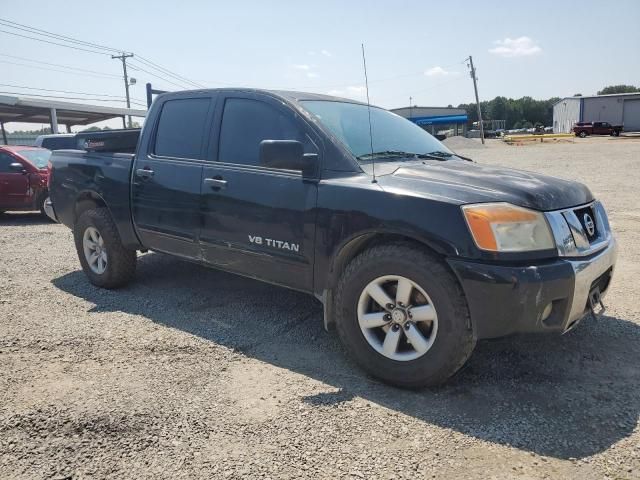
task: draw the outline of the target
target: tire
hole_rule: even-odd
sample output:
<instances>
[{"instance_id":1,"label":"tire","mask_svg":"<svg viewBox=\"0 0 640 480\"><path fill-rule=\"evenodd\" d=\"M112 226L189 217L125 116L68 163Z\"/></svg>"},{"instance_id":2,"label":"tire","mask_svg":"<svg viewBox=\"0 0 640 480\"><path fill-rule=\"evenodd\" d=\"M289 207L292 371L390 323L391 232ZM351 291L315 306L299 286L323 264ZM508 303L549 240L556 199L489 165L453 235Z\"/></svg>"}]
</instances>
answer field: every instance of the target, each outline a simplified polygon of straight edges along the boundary
<instances>
[{"instance_id":1,"label":"tire","mask_svg":"<svg viewBox=\"0 0 640 480\"><path fill-rule=\"evenodd\" d=\"M36 205L37 210L39 210L42 217L43 217L50 220L45 211L44 205L49 195L45 194L40 197L37 202Z\"/></svg>"},{"instance_id":2,"label":"tire","mask_svg":"<svg viewBox=\"0 0 640 480\"><path fill-rule=\"evenodd\" d=\"M616 130L617 131L613 131L613 136L617 137L620 136L620 131Z\"/></svg>"},{"instance_id":3,"label":"tire","mask_svg":"<svg viewBox=\"0 0 640 480\"><path fill-rule=\"evenodd\" d=\"M112 289L122 287L131 281L135 274L137 257L136 251L125 248L122 243L115 225L107 209L103 207L84 211L76 222L73 231L76 248L82 268L91 283L101 288ZM102 272L97 263L92 267L85 251L85 233L89 239L89 243L100 244L100 253L106 253ZM98 234L98 239L102 239L101 243L92 241L89 234L96 230Z\"/></svg>"},{"instance_id":4,"label":"tire","mask_svg":"<svg viewBox=\"0 0 640 480\"><path fill-rule=\"evenodd\" d=\"M475 346L476 340L472 331L468 306L463 292L455 277L441 260L416 247L404 244L390 244L371 248L362 253L348 264L338 284L336 298L336 328L341 340L360 366L370 374L386 382L400 387L415 388L442 384L459 370L469 358ZM413 345L407 342L407 332L419 322L411 323L411 311L416 312L418 307L408 311L405 321L410 325L393 325L403 332L396 356L409 355L402 359L390 358L372 345L372 341L386 339L385 326L370 330L361 327L362 299L372 284L395 275L407 279L417 287L410 289L412 295L422 295L422 291L437 314L430 327L429 339L430 347L416 358L411 358ZM370 298L363 303L383 312L376 302ZM382 284L393 299L392 281L388 284ZM397 318L389 313L386 317L395 323ZM400 352L402 346L409 350Z\"/></svg>"},{"instance_id":5,"label":"tire","mask_svg":"<svg viewBox=\"0 0 640 480\"><path fill-rule=\"evenodd\" d=\"M588 135L586 131L580 131L578 135L580 138L584 138Z\"/></svg>"}]
</instances>

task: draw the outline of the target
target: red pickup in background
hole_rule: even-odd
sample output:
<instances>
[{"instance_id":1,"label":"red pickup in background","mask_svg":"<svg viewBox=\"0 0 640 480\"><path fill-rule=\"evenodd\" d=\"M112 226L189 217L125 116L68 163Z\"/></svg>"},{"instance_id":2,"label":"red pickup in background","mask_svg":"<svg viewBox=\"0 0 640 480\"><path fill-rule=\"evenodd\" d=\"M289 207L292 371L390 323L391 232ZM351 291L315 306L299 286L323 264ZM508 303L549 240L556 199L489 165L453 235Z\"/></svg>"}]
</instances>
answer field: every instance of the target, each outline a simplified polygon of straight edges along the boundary
<instances>
[{"instance_id":1,"label":"red pickup in background","mask_svg":"<svg viewBox=\"0 0 640 480\"><path fill-rule=\"evenodd\" d=\"M48 196L48 162L52 152L45 148L21 146L5 146L0 146L0 213L9 210L29 211L38 210L44 214L44 203Z\"/></svg>"},{"instance_id":2,"label":"red pickup in background","mask_svg":"<svg viewBox=\"0 0 640 480\"><path fill-rule=\"evenodd\" d=\"M619 136L623 129L623 125L612 125L607 122L579 122L574 125L573 130L576 136L583 138L589 135L602 135Z\"/></svg>"}]
</instances>

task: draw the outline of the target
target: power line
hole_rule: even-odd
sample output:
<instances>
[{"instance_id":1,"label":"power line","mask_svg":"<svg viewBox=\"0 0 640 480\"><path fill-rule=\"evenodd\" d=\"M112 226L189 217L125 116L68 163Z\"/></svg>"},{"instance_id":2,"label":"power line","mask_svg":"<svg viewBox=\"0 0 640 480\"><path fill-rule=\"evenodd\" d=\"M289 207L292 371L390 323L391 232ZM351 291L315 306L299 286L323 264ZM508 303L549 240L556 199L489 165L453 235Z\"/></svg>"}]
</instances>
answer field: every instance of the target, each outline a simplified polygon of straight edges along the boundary
<instances>
[{"instance_id":1,"label":"power line","mask_svg":"<svg viewBox=\"0 0 640 480\"><path fill-rule=\"evenodd\" d=\"M50 89L33 87L24 86L11 84L4 84L0 83L0 86L7 87L24 89L31 90L43 91L52 92L72 94L87 95L91 95L95 96L116 98L122 100L126 97L106 94L95 93L83 92L71 91Z\"/></svg>"},{"instance_id":2,"label":"power line","mask_svg":"<svg viewBox=\"0 0 640 480\"><path fill-rule=\"evenodd\" d=\"M146 73L166 82L183 89L186 87L183 85L178 84L165 78L148 71L142 68L137 65L135 66L131 65L130 67L132 70L141 71Z\"/></svg>"},{"instance_id":3,"label":"power line","mask_svg":"<svg viewBox=\"0 0 640 480\"><path fill-rule=\"evenodd\" d=\"M180 75L176 74L165 68L139 55L136 58L141 62L150 67L162 72L175 78L176 79L185 81L199 88L204 88L204 86L187 78Z\"/></svg>"},{"instance_id":4,"label":"power line","mask_svg":"<svg viewBox=\"0 0 640 480\"><path fill-rule=\"evenodd\" d=\"M47 40L29 36L17 33L4 30L0 30L1 33L17 36L33 40L64 47L82 51L104 55L109 55L106 53L73 46L60 43L54 42Z\"/></svg>"},{"instance_id":5,"label":"power line","mask_svg":"<svg viewBox=\"0 0 640 480\"><path fill-rule=\"evenodd\" d=\"M81 40L71 37L51 32L33 27L9 20L0 18L0 24L12 28L31 33L61 40L77 44L110 51L120 52L121 50L94 43Z\"/></svg>"},{"instance_id":6,"label":"power line","mask_svg":"<svg viewBox=\"0 0 640 480\"><path fill-rule=\"evenodd\" d=\"M60 73L67 73L79 75L88 76L96 78L104 78L113 79L114 77L94 74L90 73L77 72L60 70L40 66L36 65L30 65L14 62L4 60L0 60L0 63L15 65L25 67L34 68L48 71L52 71ZM119 75L114 78L121 78Z\"/></svg>"},{"instance_id":7,"label":"power line","mask_svg":"<svg viewBox=\"0 0 640 480\"><path fill-rule=\"evenodd\" d=\"M119 75L86 69L59 64L41 61L42 60L29 59L29 58L0 53L0 56L5 57L22 60L30 62L35 63L52 66L89 73L101 76L120 79L122 77Z\"/></svg>"},{"instance_id":8,"label":"power line","mask_svg":"<svg viewBox=\"0 0 640 480\"><path fill-rule=\"evenodd\" d=\"M34 34L56 39L85 47L90 47L91 49L67 45L21 34L0 30L0 32L15 35L34 40L75 49L103 55L107 55L111 54L103 51L97 51L94 49L100 49L112 52L122 53L124 50L114 48L98 44L77 39L73 37L58 34L8 20L0 18L0 25ZM150 68L154 69L177 80L194 86L198 88L204 88L203 85L188 79L159 65L144 57L137 56L143 64ZM152 75L152 73L140 68L140 70ZM161 79L166 80L156 75L156 77ZM180 84L180 88L184 88Z\"/></svg>"}]
</instances>

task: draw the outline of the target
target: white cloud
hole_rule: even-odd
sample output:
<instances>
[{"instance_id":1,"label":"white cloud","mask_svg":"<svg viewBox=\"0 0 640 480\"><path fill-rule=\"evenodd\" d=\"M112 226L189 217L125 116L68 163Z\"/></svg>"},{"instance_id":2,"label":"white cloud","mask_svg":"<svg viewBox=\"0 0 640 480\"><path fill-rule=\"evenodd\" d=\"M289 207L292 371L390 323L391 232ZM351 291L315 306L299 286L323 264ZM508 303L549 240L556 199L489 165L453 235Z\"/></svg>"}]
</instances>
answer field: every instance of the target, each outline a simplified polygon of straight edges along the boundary
<instances>
[{"instance_id":1,"label":"white cloud","mask_svg":"<svg viewBox=\"0 0 640 480\"><path fill-rule=\"evenodd\" d=\"M324 49L319 52L326 57L332 57L332 55L328 50Z\"/></svg>"},{"instance_id":2,"label":"white cloud","mask_svg":"<svg viewBox=\"0 0 640 480\"><path fill-rule=\"evenodd\" d=\"M448 71L443 68L439 66L434 66L424 72L425 76L434 77L439 77L453 75L458 75L458 72L450 71Z\"/></svg>"},{"instance_id":3,"label":"white cloud","mask_svg":"<svg viewBox=\"0 0 640 480\"><path fill-rule=\"evenodd\" d=\"M306 64L296 64L292 66L294 67L292 68L299 70L307 71L311 70L312 67L310 65Z\"/></svg>"},{"instance_id":4,"label":"white cloud","mask_svg":"<svg viewBox=\"0 0 640 480\"><path fill-rule=\"evenodd\" d=\"M508 37L502 40L497 40L493 43L497 46L488 51L493 54L508 58L517 57L530 56L538 54L542 52L541 48L531 37L522 36L514 39L508 38Z\"/></svg>"},{"instance_id":5,"label":"white cloud","mask_svg":"<svg viewBox=\"0 0 640 480\"><path fill-rule=\"evenodd\" d=\"M307 72L306 75L308 78L317 78L319 75L317 73L313 72Z\"/></svg>"}]
</instances>

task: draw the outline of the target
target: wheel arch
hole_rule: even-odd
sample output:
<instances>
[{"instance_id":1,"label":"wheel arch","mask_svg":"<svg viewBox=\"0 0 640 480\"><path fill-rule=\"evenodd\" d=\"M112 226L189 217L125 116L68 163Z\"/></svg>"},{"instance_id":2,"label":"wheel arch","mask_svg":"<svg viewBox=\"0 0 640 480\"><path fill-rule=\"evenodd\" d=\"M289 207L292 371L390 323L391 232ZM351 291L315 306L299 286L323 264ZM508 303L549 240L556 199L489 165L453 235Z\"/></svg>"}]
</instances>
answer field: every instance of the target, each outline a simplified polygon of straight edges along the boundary
<instances>
[{"instance_id":1,"label":"wheel arch","mask_svg":"<svg viewBox=\"0 0 640 480\"><path fill-rule=\"evenodd\" d=\"M105 201L97 192L90 190L79 192L74 203L73 216L73 224L75 224L82 213L88 210L98 208L105 208L111 213Z\"/></svg>"},{"instance_id":2,"label":"wheel arch","mask_svg":"<svg viewBox=\"0 0 640 480\"><path fill-rule=\"evenodd\" d=\"M334 291L346 266L357 256L364 251L375 246L393 244L402 244L419 248L442 260L447 254L455 253L455 248L431 238L418 237L409 233L394 231L376 231L361 232L344 241L337 249L331 260L327 279L322 292L322 301L324 305L324 325L326 330L331 329L335 323L333 310L334 304ZM442 262L449 268L448 263Z\"/></svg>"}]
</instances>

